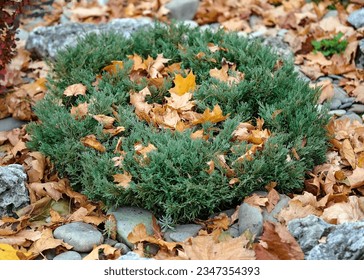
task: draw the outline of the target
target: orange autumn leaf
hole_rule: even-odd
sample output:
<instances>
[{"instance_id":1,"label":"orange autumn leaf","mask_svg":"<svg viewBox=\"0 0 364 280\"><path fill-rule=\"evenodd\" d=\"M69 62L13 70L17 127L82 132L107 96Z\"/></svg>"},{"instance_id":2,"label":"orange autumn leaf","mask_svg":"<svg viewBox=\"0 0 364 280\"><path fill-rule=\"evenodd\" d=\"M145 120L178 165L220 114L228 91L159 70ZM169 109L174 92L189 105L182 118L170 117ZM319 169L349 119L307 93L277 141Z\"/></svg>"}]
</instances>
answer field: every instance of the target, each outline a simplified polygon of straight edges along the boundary
<instances>
[{"instance_id":1,"label":"orange autumn leaf","mask_svg":"<svg viewBox=\"0 0 364 280\"><path fill-rule=\"evenodd\" d=\"M31 246L28 252L37 255L48 249L53 249L59 247L63 247L69 250L73 248L72 246L64 242L60 239L56 239L53 237L52 230L51 228L47 228L42 231L42 233L41 238L35 241Z\"/></svg>"},{"instance_id":2,"label":"orange autumn leaf","mask_svg":"<svg viewBox=\"0 0 364 280\"><path fill-rule=\"evenodd\" d=\"M173 93L181 96L188 92L192 92L195 90L196 86L195 76L192 71L184 78L181 74L177 74L175 77L174 81L175 87L171 88L168 92Z\"/></svg>"},{"instance_id":3,"label":"orange autumn leaf","mask_svg":"<svg viewBox=\"0 0 364 280\"><path fill-rule=\"evenodd\" d=\"M91 134L92 135L88 135L85 137L81 138L81 142L84 146L92 148L101 152L105 152L106 150L106 148L97 140L95 135Z\"/></svg>"},{"instance_id":4,"label":"orange autumn leaf","mask_svg":"<svg viewBox=\"0 0 364 280\"><path fill-rule=\"evenodd\" d=\"M116 182L118 186L121 186L126 189L128 186L129 188L129 183L131 182L132 176L127 172L126 172L122 174L117 174L113 175L114 181L115 182Z\"/></svg>"},{"instance_id":5,"label":"orange autumn leaf","mask_svg":"<svg viewBox=\"0 0 364 280\"><path fill-rule=\"evenodd\" d=\"M68 86L65 90L63 94L66 96L71 96L86 95L86 90L87 90L86 86L83 85L79 83L80 84L75 84Z\"/></svg>"},{"instance_id":6,"label":"orange autumn leaf","mask_svg":"<svg viewBox=\"0 0 364 280\"><path fill-rule=\"evenodd\" d=\"M113 74L118 73L116 72L123 68L123 61L111 61L111 64L106 66L103 68L101 69L111 74Z\"/></svg>"},{"instance_id":7,"label":"orange autumn leaf","mask_svg":"<svg viewBox=\"0 0 364 280\"><path fill-rule=\"evenodd\" d=\"M225 120L229 115L230 114L223 116L223 113L219 105L217 104L216 104L213 109L212 112L208 107L201 116L196 120L192 122L194 125L204 123L210 122L213 123L217 123Z\"/></svg>"},{"instance_id":8,"label":"orange autumn leaf","mask_svg":"<svg viewBox=\"0 0 364 280\"><path fill-rule=\"evenodd\" d=\"M83 260L114 260L120 257L121 255L120 250L117 249L107 244L103 244L94 248L88 255L83 258Z\"/></svg>"}]
</instances>

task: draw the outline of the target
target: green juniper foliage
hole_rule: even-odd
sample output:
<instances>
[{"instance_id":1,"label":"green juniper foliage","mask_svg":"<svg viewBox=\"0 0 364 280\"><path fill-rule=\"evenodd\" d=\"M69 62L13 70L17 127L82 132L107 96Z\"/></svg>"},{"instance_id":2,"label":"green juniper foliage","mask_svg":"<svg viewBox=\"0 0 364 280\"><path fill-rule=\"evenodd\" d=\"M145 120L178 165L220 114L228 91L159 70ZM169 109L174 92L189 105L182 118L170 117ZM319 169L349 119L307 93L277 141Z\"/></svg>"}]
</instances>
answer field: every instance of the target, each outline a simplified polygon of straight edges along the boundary
<instances>
[{"instance_id":1,"label":"green juniper foliage","mask_svg":"<svg viewBox=\"0 0 364 280\"><path fill-rule=\"evenodd\" d=\"M334 54L339 54L345 51L346 48L348 44L348 41L344 39L345 40L341 40L344 34L340 32L331 39L325 39L318 41L315 40L311 42L314 48L314 52L320 51L324 56L328 57L333 55Z\"/></svg>"},{"instance_id":2,"label":"green juniper foliage","mask_svg":"<svg viewBox=\"0 0 364 280\"><path fill-rule=\"evenodd\" d=\"M161 26L157 25L152 28L140 31L127 38L116 34L88 35L75 47L59 53L48 81L49 91L44 100L38 103L35 110L40 122L29 124L28 129L32 139L27 145L32 149L39 150L54 161L59 172L69 178L73 188L86 194L90 199L103 201L107 206L138 206L152 211L167 229L170 224L190 221L196 218L204 218L217 211L236 206L253 191L262 190L270 182L277 182L277 190L287 193L302 188L306 172L325 159L327 136L324 128L328 120L324 111L318 112L316 105L319 92L310 88L305 82L299 79L291 62L285 61L281 67L276 66L280 58L258 42L250 42L234 33L202 31L181 25ZM182 69L191 69L196 76L197 88L192 95L199 113L218 104L225 115L230 114L226 120L217 124L207 123L180 132L156 127L138 119L129 100L129 92L138 92L146 86L146 82L136 83L131 82L128 75L133 63L126 56L138 53L144 59L149 56L155 58L162 53L165 58L170 58L169 65L180 61ZM245 142L233 140L232 134L240 122L255 121L259 117L265 119L264 127L270 130L272 134L264 144L264 148L253 155L253 160L236 161L252 145ZM89 103L89 114L102 114L112 116L112 107L117 109L120 119L116 125L124 126L125 130L116 136L104 135L102 125L90 116L78 120L70 114L71 107L85 102ZM222 60L234 62L237 70L245 74L245 79L235 84L230 85L209 76L209 70L215 68L220 69ZM114 60L124 60L124 67L115 74L104 73L97 87L93 85L96 76ZM79 139L93 133L107 150L103 153L83 145ZM142 164L142 156L135 153L134 143L153 144L157 149L148 153L148 164ZM63 96L65 88L79 82L87 87L86 96ZM239 182L230 186L225 168L219 164L218 155L225 155L226 163L234 170ZM116 143L122 136L122 149L125 153L122 165L117 168L112 160ZM113 183L113 175L125 173L132 175L132 180L126 189ZM165 89L151 97L150 102L162 102L172 84L167 82ZM210 134L209 140L190 138L191 133L199 129L204 129L205 133ZM208 42L219 46L226 51L208 52ZM215 169L210 175L206 164L212 160L215 164ZM200 51L205 53L204 59L195 58ZM300 157L294 157L293 149Z\"/></svg>"}]
</instances>

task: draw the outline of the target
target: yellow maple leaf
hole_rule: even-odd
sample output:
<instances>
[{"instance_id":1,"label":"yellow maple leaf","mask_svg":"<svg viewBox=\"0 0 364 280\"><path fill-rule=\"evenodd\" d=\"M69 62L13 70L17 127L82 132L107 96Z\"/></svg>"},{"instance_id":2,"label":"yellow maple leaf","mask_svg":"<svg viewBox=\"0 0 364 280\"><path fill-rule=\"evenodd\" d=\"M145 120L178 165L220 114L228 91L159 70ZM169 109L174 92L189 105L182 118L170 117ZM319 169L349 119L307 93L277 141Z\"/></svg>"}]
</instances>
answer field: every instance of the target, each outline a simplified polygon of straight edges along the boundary
<instances>
[{"instance_id":1,"label":"yellow maple leaf","mask_svg":"<svg viewBox=\"0 0 364 280\"><path fill-rule=\"evenodd\" d=\"M223 121L229 116L229 114L224 116L223 117L223 113L219 105L217 104L216 104L213 109L212 112L208 107L204 112L197 120L193 121L193 123L194 125L207 122L216 123Z\"/></svg>"},{"instance_id":2,"label":"yellow maple leaf","mask_svg":"<svg viewBox=\"0 0 364 280\"><path fill-rule=\"evenodd\" d=\"M112 63L111 64L106 66L103 68L101 69L111 74L113 74L117 73L117 71L123 68L123 61L112 61Z\"/></svg>"},{"instance_id":3,"label":"yellow maple leaf","mask_svg":"<svg viewBox=\"0 0 364 280\"><path fill-rule=\"evenodd\" d=\"M33 254L29 253L21 252L21 251L14 249L11 245L5 244L0 244L0 260L24 260L31 256Z\"/></svg>"},{"instance_id":4,"label":"yellow maple leaf","mask_svg":"<svg viewBox=\"0 0 364 280\"><path fill-rule=\"evenodd\" d=\"M192 92L195 90L196 86L195 76L192 71L184 78L181 74L177 74L175 77L174 81L175 87L171 88L168 92L176 94L180 96L183 95L188 92Z\"/></svg>"}]
</instances>

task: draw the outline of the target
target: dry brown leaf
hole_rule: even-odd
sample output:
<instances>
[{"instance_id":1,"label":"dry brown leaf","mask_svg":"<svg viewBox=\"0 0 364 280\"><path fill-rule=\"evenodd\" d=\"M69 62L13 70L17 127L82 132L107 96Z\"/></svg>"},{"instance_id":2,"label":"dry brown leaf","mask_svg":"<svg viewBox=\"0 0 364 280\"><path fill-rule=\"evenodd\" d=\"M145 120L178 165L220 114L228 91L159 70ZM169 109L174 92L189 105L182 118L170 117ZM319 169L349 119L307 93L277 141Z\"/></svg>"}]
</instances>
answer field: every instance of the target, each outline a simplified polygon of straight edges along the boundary
<instances>
[{"instance_id":1,"label":"dry brown leaf","mask_svg":"<svg viewBox=\"0 0 364 280\"><path fill-rule=\"evenodd\" d=\"M25 229L15 234L7 236L5 234L4 236L0 235L0 244L5 244L21 246L28 246L33 242L41 238L42 234L40 231L32 229Z\"/></svg>"},{"instance_id":2,"label":"dry brown leaf","mask_svg":"<svg viewBox=\"0 0 364 280\"><path fill-rule=\"evenodd\" d=\"M80 84L75 84L68 86L65 90L63 94L66 96L71 96L86 95L86 90L87 90L86 86L83 85L79 83Z\"/></svg>"},{"instance_id":3,"label":"dry brown leaf","mask_svg":"<svg viewBox=\"0 0 364 280\"><path fill-rule=\"evenodd\" d=\"M15 234L24 229L28 226L29 222L28 221L30 217L30 216L26 215L28 216L23 216L17 219L16 219L12 217L7 217L5 216L1 218L0 223L0 236L7 236Z\"/></svg>"},{"instance_id":4,"label":"dry brown leaf","mask_svg":"<svg viewBox=\"0 0 364 280\"><path fill-rule=\"evenodd\" d=\"M268 213L270 213L274 208L279 201L280 200L280 196L278 192L273 188L268 192L267 199L268 199L266 207Z\"/></svg>"},{"instance_id":5,"label":"dry brown leaf","mask_svg":"<svg viewBox=\"0 0 364 280\"><path fill-rule=\"evenodd\" d=\"M132 180L132 176L127 172L126 172L122 174L117 174L113 175L114 181L115 182L116 182L118 186L122 186L125 190L126 189L129 187L129 184Z\"/></svg>"},{"instance_id":6,"label":"dry brown leaf","mask_svg":"<svg viewBox=\"0 0 364 280\"><path fill-rule=\"evenodd\" d=\"M48 249L52 249L56 248L60 246L65 248L69 250L73 248L72 246L66 243L59 239L55 239L53 236L51 228L45 228L41 233L41 238L40 238L33 243L29 250L30 253L37 255L41 254L44 251Z\"/></svg>"},{"instance_id":7,"label":"dry brown leaf","mask_svg":"<svg viewBox=\"0 0 364 280\"><path fill-rule=\"evenodd\" d=\"M254 249L256 256L257 260L304 260L304 253L295 239L289 232L286 227L280 224L274 224L268 221L265 221L263 227L263 234L260 243L254 245Z\"/></svg>"},{"instance_id":8,"label":"dry brown leaf","mask_svg":"<svg viewBox=\"0 0 364 280\"><path fill-rule=\"evenodd\" d=\"M265 207L268 203L268 198L266 197L261 196L256 193L253 193L252 195L245 198L244 199L244 203L246 203L252 206L256 207L260 210L261 210L260 207Z\"/></svg>"},{"instance_id":9,"label":"dry brown leaf","mask_svg":"<svg viewBox=\"0 0 364 280\"><path fill-rule=\"evenodd\" d=\"M255 255L254 251L247 248L249 243L249 241L246 237L242 235L236 238L232 238L222 242L220 242L212 235L205 236L198 236L189 239L182 244L183 251L179 250L178 255L181 259L190 260L255 260Z\"/></svg>"},{"instance_id":10,"label":"dry brown leaf","mask_svg":"<svg viewBox=\"0 0 364 280\"><path fill-rule=\"evenodd\" d=\"M361 200L356 196L350 196L348 202L335 203L329 207L325 209L321 217L325 221L332 224L340 224L346 222L352 222L359 221L364 219L364 211L360 208Z\"/></svg>"},{"instance_id":11,"label":"dry brown leaf","mask_svg":"<svg viewBox=\"0 0 364 280\"><path fill-rule=\"evenodd\" d=\"M62 196L62 192L59 190L62 190L64 186L62 186L62 183L58 182L48 182L44 183L29 183L28 188L36 193L38 197L50 196L53 200L58 201Z\"/></svg>"},{"instance_id":12,"label":"dry brown leaf","mask_svg":"<svg viewBox=\"0 0 364 280\"><path fill-rule=\"evenodd\" d=\"M113 128L113 124L116 118L104 115L93 115L92 117L101 124L102 124L105 129L109 129Z\"/></svg>"},{"instance_id":13,"label":"dry brown leaf","mask_svg":"<svg viewBox=\"0 0 364 280\"><path fill-rule=\"evenodd\" d=\"M305 205L301 201L291 199L289 203L288 207L282 209L278 215L278 220L282 223L287 223L291 220L294 219L307 217L309 215L313 215L320 216L322 213L322 211L317 209L317 208L309 204Z\"/></svg>"},{"instance_id":14,"label":"dry brown leaf","mask_svg":"<svg viewBox=\"0 0 364 280\"><path fill-rule=\"evenodd\" d=\"M94 248L88 255L83 258L83 260L114 260L120 257L121 255L120 250L117 249L107 244L103 244Z\"/></svg>"},{"instance_id":15,"label":"dry brown leaf","mask_svg":"<svg viewBox=\"0 0 364 280\"><path fill-rule=\"evenodd\" d=\"M92 148L101 152L105 152L106 150L106 148L97 140L95 135L91 134L92 135L88 135L82 138L81 137L81 142L84 146Z\"/></svg>"},{"instance_id":16,"label":"dry brown leaf","mask_svg":"<svg viewBox=\"0 0 364 280\"><path fill-rule=\"evenodd\" d=\"M360 187L364 185L364 168L360 168L358 167L354 169L352 174L348 176L347 177L348 180L350 184L351 188L356 188Z\"/></svg>"},{"instance_id":17,"label":"dry brown leaf","mask_svg":"<svg viewBox=\"0 0 364 280\"><path fill-rule=\"evenodd\" d=\"M346 159L349 163L354 170L356 166L356 157L352 146L349 140L350 139L345 139L342 143L342 149L341 151L342 157Z\"/></svg>"}]
</instances>

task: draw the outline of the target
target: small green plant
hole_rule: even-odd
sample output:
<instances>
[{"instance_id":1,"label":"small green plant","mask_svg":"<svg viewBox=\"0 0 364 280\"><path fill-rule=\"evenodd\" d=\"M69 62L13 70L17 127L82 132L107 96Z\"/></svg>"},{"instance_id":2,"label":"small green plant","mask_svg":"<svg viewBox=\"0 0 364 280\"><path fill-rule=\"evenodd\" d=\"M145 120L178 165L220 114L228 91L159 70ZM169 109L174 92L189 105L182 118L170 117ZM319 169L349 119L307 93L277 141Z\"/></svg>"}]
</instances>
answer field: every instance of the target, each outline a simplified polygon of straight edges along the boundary
<instances>
[{"instance_id":1,"label":"small green plant","mask_svg":"<svg viewBox=\"0 0 364 280\"><path fill-rule=\"evenodd\" d=\"M339 54L345 51L346 48L348 44L348 41L344 39L342 41L342 38L344 34L340 31L338 34L333 37L335 38L329 39L325 39L318 41L314 40L311 42L314 48L314 52L320 51L324 56L329 57L335 54Z\"/></svg>"},{"instance_id":2,"label":"small green plant","mask_svg":"<svg viewBox=\"0 0 364 280\"><path fill-rule=\"evenodd\" d=\"M257 41L249 41L233 33L202 31L198 28L172 24L168 27L159 25L136 32L128 38L112 33L99 35L90 34L80 41L76 47L60 52L52 66L52 72L48 79L49 90L44 100L37 103L35 111L40 121L27 126L31 139L27 147L42 152L53 160L60 174L68 177L74 189L81 191L93 200L100 200L107 206L138 206L153 212L165 230L176 224L205 218L214 213L237 205L253 191L264 190L266 185L275 182L277 190L286 193L302 189L306 172L324 161L327 148L327 137L325 127L329 118L325 111L318 112L316 105L319 91L310 88L307 83L299 79L291 61L284 61L277 55ZM183 129L169 129L159 124L165 118L159 117L161 113L174 112L174 117L182 116L179 125L191 124ZM109 133L104 124L107 119L113 120L106 127L123 127L115 133ZM208 121L202 123L196 116L205 116ZM76 110L85 111L85 105L88 111L79 116ZM151 117L145 110L154 114L154 122L150 122ZM166 74L160 74L161 69L170 69ZM146 76L147 69L156 78ZM184 86L190 93L179 92ZM106 71L114 68L112 74Z\"/></svg>"}]
</instances>

